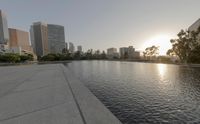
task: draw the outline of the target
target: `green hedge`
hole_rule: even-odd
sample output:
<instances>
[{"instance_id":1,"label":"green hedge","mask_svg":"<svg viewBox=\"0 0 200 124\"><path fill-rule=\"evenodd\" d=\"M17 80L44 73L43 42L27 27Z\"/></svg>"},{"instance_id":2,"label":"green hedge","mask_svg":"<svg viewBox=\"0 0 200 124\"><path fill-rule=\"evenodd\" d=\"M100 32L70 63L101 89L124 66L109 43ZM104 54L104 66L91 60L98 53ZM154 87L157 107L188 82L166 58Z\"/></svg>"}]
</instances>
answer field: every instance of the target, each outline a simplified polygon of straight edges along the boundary
<instances>
[{"instance_id":1,"label":"green hedge","mask_svg":"<svg viewBox=\"0 0 200 124\"><path fill-rule=\"evenodd\" d=\"M3 54L0 54L0 62L13 63L21 62L28 61L28 60L31 61L33 60L33 55L29 54L23 55L21 55L13 53L7 53Z\"/></svg>"}]
</instances>

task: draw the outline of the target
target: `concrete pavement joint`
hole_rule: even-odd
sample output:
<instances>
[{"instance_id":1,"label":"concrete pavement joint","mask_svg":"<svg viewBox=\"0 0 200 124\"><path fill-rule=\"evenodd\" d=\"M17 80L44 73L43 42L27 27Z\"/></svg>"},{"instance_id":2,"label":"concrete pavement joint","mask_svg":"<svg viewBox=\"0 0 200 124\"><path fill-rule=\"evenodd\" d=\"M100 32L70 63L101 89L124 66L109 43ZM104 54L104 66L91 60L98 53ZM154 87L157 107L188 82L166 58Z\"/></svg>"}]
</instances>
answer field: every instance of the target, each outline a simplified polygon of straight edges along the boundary
<instances>
[{"instance_id":1,"label":"concrete pavement joint","mask_svg":"<svg viewBox=\"0 0 200 124\"><path fill-rule=\"evenodd\" d=\"M41 108L28 112L23 113L9 117L8 118L0 119L0 122L6 121L12 119L13 119L24 116L37 112L43 111L48 109L53 108L66 103L66 101L59 103L49 106L48 106Z\"/></svg>"},{"instance_id":2,"label":"concrete pavement joint","mask_svg":"<svg viewBox=\"0 0 200 124\"><path fill-rule=\"evenodd\" d=\"M76 104L79 112L84 124L87 124L84 116L79 104L74 93L72 88L67 77L66 76L65 71L64 73L64 68L60 66L62 70L63 74L64 77L68 85L73 97Z\"/></svg>"},{"instance_id":3,"label":"concrete pavement joint","mask_svg":"<svg viewBox=\"0 0 200 124\"><path fill-rule=\"evenodd\" d=\"M29 81L32 76L33 78L33 75L37 75L32 73L29 77L22 81L20 82L22 83L17 84L6 92L0 95L0 98L2 98L8 95L9 93L10 95L13 91L15 89L19 86L25 83L27 82L25 81Z\"/></svg>"}]
</instances>

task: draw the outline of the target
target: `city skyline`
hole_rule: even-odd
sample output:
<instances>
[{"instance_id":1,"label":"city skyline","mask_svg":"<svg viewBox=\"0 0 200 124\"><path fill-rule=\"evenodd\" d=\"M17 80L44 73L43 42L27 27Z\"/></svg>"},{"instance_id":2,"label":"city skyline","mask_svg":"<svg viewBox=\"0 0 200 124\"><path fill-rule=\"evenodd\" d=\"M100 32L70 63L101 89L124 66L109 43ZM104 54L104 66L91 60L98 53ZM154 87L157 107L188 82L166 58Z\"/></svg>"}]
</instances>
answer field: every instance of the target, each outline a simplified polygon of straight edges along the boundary
<instances>
[{"instance_id":1,"label":"city skyline","mask_svg":"<svg viewBox=\"0 0 200 124\"><path fill-rule=\"evenodd\" d=\"M186 29L198 19L199 15L195 13L200 10L198 7L200 1L196 0L191 1L187 0L165 1L152 0L151 2L142 0L143 1L93 1L87 0L87 2L79 1L70 1L72 0L65 1L61 0L57 1L48 0L48 7L43 8L42 5L47 4L44 0L43 2L36 0L19 0L18 3L12 4L6 0L2 0L0 6L1 10L2 10L6 13L9 27L16 28L28 31L30 26L33 22L40 21L46 22L48 23L57 24L65 26L66 33L65 31L66 42L71 42L75 44L81 44L84 48L86 50L91 48L96 49L105 50L110 47L115 47L119 48L125 46L134 46L138 50L144 50L144 48L154 44L163 47L170 47L169 39L176 37L176 34L182 29ZM38 6L36 11L35 6ZM16 9L19 11L14 11Z\"/></svg>"}]
</instances>

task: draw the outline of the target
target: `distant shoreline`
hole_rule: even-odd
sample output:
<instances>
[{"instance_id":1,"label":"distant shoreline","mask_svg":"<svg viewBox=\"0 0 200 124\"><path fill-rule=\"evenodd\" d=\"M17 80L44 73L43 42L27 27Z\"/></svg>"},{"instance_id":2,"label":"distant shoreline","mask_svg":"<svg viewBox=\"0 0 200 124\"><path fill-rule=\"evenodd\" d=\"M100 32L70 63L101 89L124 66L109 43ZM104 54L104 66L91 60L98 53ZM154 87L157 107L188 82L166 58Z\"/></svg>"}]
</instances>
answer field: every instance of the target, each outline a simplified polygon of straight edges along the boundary
<instances>
[{"instance_id":1,"label":"distant shoreline","mask_svg":"<svg viewBox=\"0 0 200 124\"><path fill-rule=\"evenodd\" d=\"M69 63L75 61L109 61L124 62L134 62L145 63L160 64L166 64L177 65L187 67L200 67L200 64L196 64L188 63L189 64L181 63L165 63L152 61L142 60L68 60L64 61L30 61L22 63L0 63L0 67L7 66L21 66L25 65L40 64L52 64L65 63Z\"/></svg>"}]
</instances>

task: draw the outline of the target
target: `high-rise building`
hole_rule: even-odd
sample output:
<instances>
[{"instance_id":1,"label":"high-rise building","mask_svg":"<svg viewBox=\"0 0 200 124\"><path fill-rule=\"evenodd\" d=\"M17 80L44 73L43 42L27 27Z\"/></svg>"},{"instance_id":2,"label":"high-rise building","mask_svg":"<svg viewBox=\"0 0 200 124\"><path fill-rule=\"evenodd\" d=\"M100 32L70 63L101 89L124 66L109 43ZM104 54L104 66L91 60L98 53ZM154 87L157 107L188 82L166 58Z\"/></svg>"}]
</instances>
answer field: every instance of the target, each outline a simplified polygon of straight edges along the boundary
<instances>
[{"instance_id":1,"label":"high-rise building","mask_svg":"<svg viewBox=\"0 0 200 124\"><path fill-rule=\"evenodd\" d=\"M75 49L74 44L70 42L69 43L69 51L70 53L74 53Z\"/></svg>"},{"instance_id":2,"label":"high-rise building","mask_svg":"<svg viewBox=\"0 0 200 124\"><path fill-rule=\"evenodd\" d=\"M52 24L48 24L48 38L49 52L52 53L62 53L62 52L65 47L65 37L64 26L56 25Z\"/></svg>"},{"instance_id":3,"label":"high-rise building","mask_svg":"<svg viewBox=\"0 0 200 124\"><path fill-rule=\"evenodd\" d=\"M0 10L0 50L4 50L7 44L8 44L9 38L8 26L7 21L6 15Z\"/></svg>"},{"instance_id":4,"label":"high-rise building","mask_svg":"<svg viewBox=\"0 0 200 124\"><path fill-rule=\"evenodd\" d=\"M9 40L8 26L7 21L6 15L0 10L0 44L6 44Z\"/></svg>"},{"instance_id":5,"label":"high-rise building","mask_svg":"<svg viewBox=\"0 0 200 124\"><path fill-rule=\"evenodd\" d=\"M34 53L36 53L35 43L34 36L34 32L33 25L31 25L30 32L31 46L32 48Z\"/></svg>"},{"instance_id":6,"label":"high-rise building","mask_svg":"<svg viewBox=\"0 0 200 124\"><path fill-rule=\"evenodd\" d=\"M15 50L17 50L20 54L23 50L25 52L32 53L33 51L30 45L29 40L29 34L28 32L17 29L15 29L9 28L9 38L10 36L9 43L9 47L11 51L16 52Z\"/></svg>"},{"instance_id":7,"label":"high-rise building","mask_svg":"<svg viewBox=\"0 0 200 124\"><path fill-rule=\"evenodd\" d=\"M65 37L64 26L57 25L53 24L48 24L40 22L33 23L30 30L31 40L31 44L33 48L33 49L37 56L41 56L45 55L49 53L62 53L62 52L64 49L66 44L65 43Z\"/></svg>"},{"instance_id":8,"label":"high-rise building","mask_svg":"<svg viewBox=\"0 0 200 124\"><path fill-rule=\"evenodd\" d=\"M78 46L77 47L77 51L82 52L82 46L80 45Z\"/></svg>"},{"instance_id":9,"label":"high-rise building","mask_svg":"<svg viewBox=\"0 0 200 124\"><path fill-rule=\"evenodd\" d=\"M34 50L37 56L41 56L45 55L49 53L48 38L48 31L47 24L45 23L39 22L35 22L37 23L33 23L33 25L31 27L31 42L33 46L34 44Z\"/></svg>"}]
</instances>

